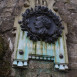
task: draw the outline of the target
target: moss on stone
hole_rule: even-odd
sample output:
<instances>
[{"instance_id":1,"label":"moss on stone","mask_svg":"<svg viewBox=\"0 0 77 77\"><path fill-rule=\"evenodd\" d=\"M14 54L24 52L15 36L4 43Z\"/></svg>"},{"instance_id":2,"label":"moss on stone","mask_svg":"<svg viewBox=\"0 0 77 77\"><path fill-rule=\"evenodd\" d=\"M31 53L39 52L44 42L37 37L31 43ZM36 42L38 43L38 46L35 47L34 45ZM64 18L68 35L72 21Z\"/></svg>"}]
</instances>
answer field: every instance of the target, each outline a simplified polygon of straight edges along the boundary
<instances>
[{"instance_id":1,"label":"moss on stone","mask_svg":"<svg viewBox=\"0 0 77 77\"><path fill-rule=\"evenodd\" d=\"M8 52L7 53L8 47L8 46L4 41L4 40L0 35L0 77L11 77L9 76L11 72L11 64L9 58L11 57L9 55L12 53ZM7 56L8 54L8 58Z\"/></svg>"},{"instance_id":2,"label":"moss on stone","mask_svg":"<svg viewBox=\"0 0 77 77\"><path fill-rule=\"evenodd\" d=\"M0 59L2 59L4 55L4 41L2 37L0 35Z\"/></svg>"}]
</instances>

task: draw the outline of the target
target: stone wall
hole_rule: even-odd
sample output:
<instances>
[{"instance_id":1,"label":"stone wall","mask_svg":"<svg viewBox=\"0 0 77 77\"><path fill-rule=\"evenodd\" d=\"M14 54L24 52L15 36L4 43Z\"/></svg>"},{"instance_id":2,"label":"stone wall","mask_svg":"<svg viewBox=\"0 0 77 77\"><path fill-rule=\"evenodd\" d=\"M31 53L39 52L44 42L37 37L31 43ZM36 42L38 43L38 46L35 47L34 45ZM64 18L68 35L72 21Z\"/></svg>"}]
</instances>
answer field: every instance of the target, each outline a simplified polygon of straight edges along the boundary
<instances>
[{"instance_id":1,"label":"stone wall","mask_svg":"<svg viewBox=\"0 0 77 77\"><path fill-rule=\"evenodd\" d=\"M27 71L24 69L20 70L22 69L16 69L17 71L18 76L15 76L18 77L22 77L20 76L25 77L77 77L77 50L76 52L77 48L77 0L54 0L56 1L54 5L54 7L56 7L57 12L58 12L63 20L64 21L67 23L68 30L67 41L67 45L69 60L69 68L68 72L64 73L65 72L56 72L56 70L54 76L53 73L51 69L51 65L53 65L49 62L42 62L36 61L38 62L32 61L30 61L29 68ZM0 38L1 38L0 42L1 44L0 49L3 49L1 50L0 51L0 56L2 55L2 57L0 57L0 73L0 77L15 77L14 75L14 72L11 67L12 65L12 59L11 61L12 54L14 50L14 46L15 34L12 32L15 30L14 25L15 16L16 16L20 13L22 8L24 4L24 1L27 1L25 0L0 0ZM25 72L26 75L22 76ZM4 44L3 42L4 39Z\"/></svg>"}]
</instances>

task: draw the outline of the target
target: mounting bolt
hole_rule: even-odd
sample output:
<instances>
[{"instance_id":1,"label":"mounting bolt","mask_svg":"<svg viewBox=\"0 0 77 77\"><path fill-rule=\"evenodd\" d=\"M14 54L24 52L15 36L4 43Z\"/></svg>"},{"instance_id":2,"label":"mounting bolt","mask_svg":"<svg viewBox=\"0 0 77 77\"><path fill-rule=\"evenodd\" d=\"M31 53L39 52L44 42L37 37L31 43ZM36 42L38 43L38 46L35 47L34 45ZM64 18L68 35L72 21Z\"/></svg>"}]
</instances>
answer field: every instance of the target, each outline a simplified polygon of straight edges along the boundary
<instances>
[{"instance_id":1,"label":"mounting bolt","mask_svg":"<svg viewBox=\"0 0 77 77\"><path fill-rule=\"evenodd\" d=\"M58 8L57 7L53 7L53 10L56 12L58 12Z\"/></svg>"},{"instance_id":2,"label":"mounting bolt","mask_svg":"<svg viewBox=\"0 0 77 77\"><path fill-rule=\"evenodd\" d=\"M19 53L21 55L25 54L24 53L23 50L20 50Z\"/></svg>"},{"instance_id":3,"label":"mounting bolt","mask_svg":"<svg viewBox=\"0 0 77 77\"><path fill-rule=\"evenodd\" d=\"M61 53L59 56L60 59L63 59L63 55Z\"/></svg>"},{"instance_id":4,"label":"mounting bolt","mask_svg":"<svg viewBox=\"0 0 77 77\"><path fill-rule=\"evenodd\" d=\"M19 24L23 23L21 22L23 21L18 21Z\"/></svg>"},{"instance_id":5,"label":"mounting bolt","mask_svg":"<svg viewBox=\"0 0 77 77\"><path fill-rule=\"evenodd\" d=\"M28 1L24 3L24 7L29 7L30 6L29 1Z\"/></svg>"}]
</instances>

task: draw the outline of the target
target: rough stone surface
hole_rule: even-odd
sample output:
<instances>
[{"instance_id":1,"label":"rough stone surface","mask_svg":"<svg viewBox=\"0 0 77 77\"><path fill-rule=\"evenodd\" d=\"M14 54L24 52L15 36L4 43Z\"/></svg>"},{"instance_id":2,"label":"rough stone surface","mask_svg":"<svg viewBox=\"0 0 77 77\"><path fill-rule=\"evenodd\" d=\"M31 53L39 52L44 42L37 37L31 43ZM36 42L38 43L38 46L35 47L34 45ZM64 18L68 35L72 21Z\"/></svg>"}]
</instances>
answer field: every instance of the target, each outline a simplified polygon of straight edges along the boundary
<instances>
[{"instance_id":1,"label":"rough stone surface","mask_svg":"<svg viewBox=\"0 0 77 77\"><path fill-rule=\"evenodd\" d=\"M63 2L63 0L58 0L55 5L57 8L58 6L58 12L63 20L67 23L68 30L67 41L67 45L69 60L69 66L70 70L69 71L66 75L68 77L77 77L76 70L77 72L77 32L76 34L77 30L77 23L76 25L77 21L77 16L76 18L77 14L77 4L76 6L77 2L76 3L77 0L70 0L67 2Z\"/></svg>"},{"instance_id":2,"label":"rough stone surface","mask_svg":"<svg viewBox=\"0 0 77 77\"><path fill-rule=\"evenodd\" d=\"M40 62L30 61L29 68L28 70L22 69L16 69L16 74L18 74L18 76L16 76L17 77L22 77L20 76L25 77L77 77L77 0L54 0L57 2L53 5L58 8L58 12L63 20L64 21L67 23L68 30L67 41L68 52L69 60L69 68L70 68L68 72L67 73L61 72L56 72L56 70L54 74L53 71L54 69L49 66L53 64L52 63ZM11 66L11 55L13 51L13 49L10 49L9 46L9 41L13 42L11 43L14 44L14 38L15 38L12 33L13 29L14 22L15 16L17 16L20 12L22 8L23 4L24 6L24 1L27 1L25 0L0 0L0 34L3 39L4 37L4 40L6 43L3 44L6 45L7 42L7 46L6 48L8 48L5 51L5 55L1 57L3 57L2 61L1 59L0 62L0 77L11 77L15 77L15 76L14 76L14 72L11 68L12 64ZM0 53L2 51L1 49Z\"/></svg>"}]
</instances>

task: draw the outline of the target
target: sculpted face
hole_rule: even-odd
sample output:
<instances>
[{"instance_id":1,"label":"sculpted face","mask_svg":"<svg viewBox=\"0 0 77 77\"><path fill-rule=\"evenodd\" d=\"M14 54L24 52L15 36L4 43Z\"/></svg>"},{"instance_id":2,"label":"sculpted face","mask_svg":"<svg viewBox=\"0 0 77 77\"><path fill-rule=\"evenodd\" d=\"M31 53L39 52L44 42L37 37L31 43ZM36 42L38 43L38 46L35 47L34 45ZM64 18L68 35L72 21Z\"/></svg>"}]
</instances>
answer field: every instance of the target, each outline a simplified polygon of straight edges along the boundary
<instances>
[{"instance_id":1,"label":"sculpted face","mask_svg":"<svg viewBox=\"0 0 77 77\"><path fill-rule=\"evenodd\" d=\"M34 25L37 30L37 33L40 35L44 34L48 34L48 31L51 25L51 22L49 18L48 20L46 16L38 16L40 17L36 17L36 20Z\"/></svg>"}]
</instances>

